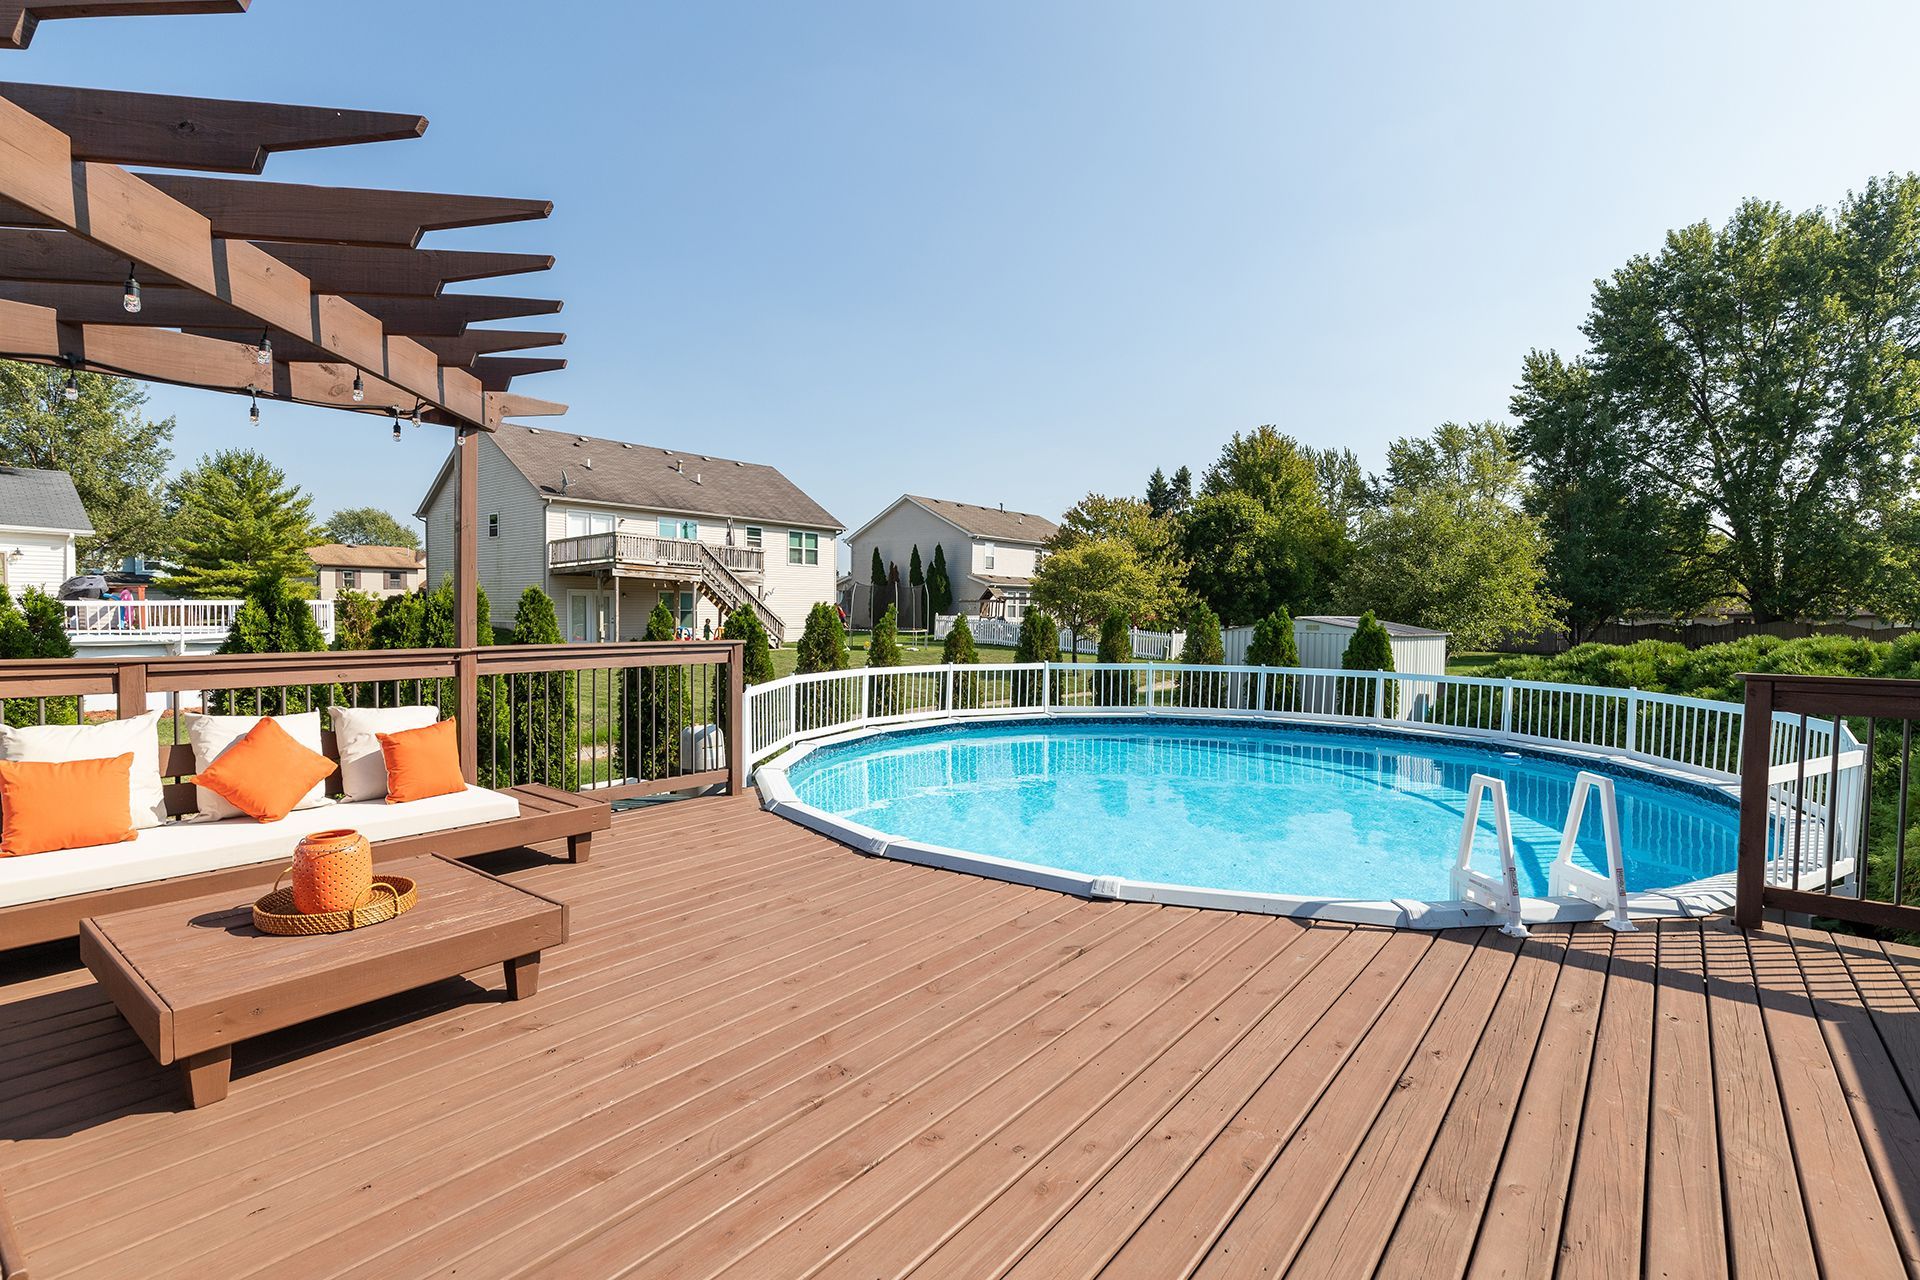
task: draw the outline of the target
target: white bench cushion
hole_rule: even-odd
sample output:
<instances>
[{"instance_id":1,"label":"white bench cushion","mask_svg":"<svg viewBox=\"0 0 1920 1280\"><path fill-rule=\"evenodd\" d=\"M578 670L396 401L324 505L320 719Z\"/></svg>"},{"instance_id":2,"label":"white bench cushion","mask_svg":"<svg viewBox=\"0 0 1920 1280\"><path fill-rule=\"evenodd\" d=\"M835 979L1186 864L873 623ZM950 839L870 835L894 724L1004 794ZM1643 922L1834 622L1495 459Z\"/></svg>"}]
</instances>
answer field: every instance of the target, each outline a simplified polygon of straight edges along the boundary
<instances>
[{"instance_id":1,"label":"white bench cushion","mask_svg":"<svg viewBox=\"0 0 1920 1280\"><path fill-rule=\"evenodd\" d=\"M470 786L463 792L392 805L381 801L340 803L295 811L277 823L261 823L246 817L210 822L174 822L137 832L133 841L0 859L0 908L204 872L262 863L289 863L299 839L318 830L355 828L373 841L426 834L519 816L518 801L497 791Z\"/></svg>"}]
</instances>

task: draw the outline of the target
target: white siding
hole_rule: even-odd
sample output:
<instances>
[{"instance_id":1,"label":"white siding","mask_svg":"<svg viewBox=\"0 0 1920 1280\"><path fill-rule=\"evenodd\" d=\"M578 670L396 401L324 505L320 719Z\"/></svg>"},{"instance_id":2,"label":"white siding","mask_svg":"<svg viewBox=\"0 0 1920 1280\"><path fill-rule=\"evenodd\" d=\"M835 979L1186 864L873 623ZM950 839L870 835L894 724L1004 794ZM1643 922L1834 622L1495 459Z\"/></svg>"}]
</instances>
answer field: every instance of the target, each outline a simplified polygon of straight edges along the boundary
<instances>
[{"instance_id":1,"label":"white siding","mask_svg":"<svg viewBox=\"0 0 1920 1280\"><path fill-rule=\"evenodd\" d=\"M530 483L484 434L479 440L478 477L478 533L479 583L488 595L490 619L495 626L511 626L519 595L529 584L546 586L544 504ZM437 492L425 515L427 543L427 585L436 587L453 572L455 556L454 519L457 503L457 474ZM489 516L499 515L498 537L489 537Z\"/></svg>"},{"instance_id":2,"label":"white siding","mask_svg":"<svg viewBox=\"0 0 1920 1280\"><path fill-rule=\"evenodd\" d=\"M1295 621L1295 634L1301 665L1308 668L1337 668L1354 633L1353 628L1301 619ZM1393 636L1390 640L1396 672L1427 675L1444 675L1446 671L1446 638L1442 636Z\"/></svg>"},{"instance_id":3,"label":"white siding","mask_svg":"<svg viewBox=\"0 0 1920 1280\"><path fill-rule=\"evenodd\" d=\"M65 534L10 530L0 527L0 579L15 597L31 587L54 595L62 583L76 572L73 536Z\"/></svg>"},{"instance_id":4,"label":"white siding","mask_svg":"<svg viewBox=\"0 0 1920 1280\"><path fill-rule=\"evenodd\" d=\"M958 612L976 613L980 588L968 572L977 554L970 540L958 528L913 502L899 503L868 526L850 546L854 606L852 613L853 625L864 628L871 625L870 606L871 561L874 548L878 548L884 563L897 565L903 589L909 581L912 549L918 545L922 559L923 573L931 570L936 546L943 547L954 597L953 606Z\"/></svg>"},{"instance_id":5,"label":"white siding","mask_svg":"<svg viewBox=\"0 0 1920 1280\"><path fill-rule=\"evenodd\" d=\"M1031 578L1036 570L1039 547L1029 544L989 543L984 540L977 540L973 543L970 570L977 575L983 574L992 577ZM988 545L994 548L994 565L990 568L986 563Z\"/></svg>"}]
</instances>

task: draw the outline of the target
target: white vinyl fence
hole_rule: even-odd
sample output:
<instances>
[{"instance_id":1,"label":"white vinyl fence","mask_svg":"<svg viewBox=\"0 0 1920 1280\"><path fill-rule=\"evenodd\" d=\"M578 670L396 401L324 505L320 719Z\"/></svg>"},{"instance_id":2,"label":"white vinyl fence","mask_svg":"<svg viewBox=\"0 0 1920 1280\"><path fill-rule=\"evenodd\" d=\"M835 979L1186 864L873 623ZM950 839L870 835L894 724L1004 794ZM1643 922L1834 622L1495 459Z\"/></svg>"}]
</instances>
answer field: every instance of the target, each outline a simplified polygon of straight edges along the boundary
<instances>
[{"instance_id":1,"label":"white vinyl fence","mask_svg":"<svg viewBox=\"0 0 1920 1280\"><path fill-rule=\"evenodd\" d=\"M1127 664L1057 663L862 669L788 677L750 688L746 710L749 766L799 742L871 726L1017 715L1096 716L1182 715L1279 721L1426 726L1457 736L1496 742L1582 749L1668 767L1720 783L1739 778L1744 709L1739 704L1620 689L1477 677L1234 666L1204 667L1148 662ZM1843 721L1809 721L1779 713L1772 734L1770 773L1779 811L1804 815L1771 833L1775 880L1790 884L1831 850L1849 871L1860 844L1865 752Z\"/></svg>"}]
</instances>

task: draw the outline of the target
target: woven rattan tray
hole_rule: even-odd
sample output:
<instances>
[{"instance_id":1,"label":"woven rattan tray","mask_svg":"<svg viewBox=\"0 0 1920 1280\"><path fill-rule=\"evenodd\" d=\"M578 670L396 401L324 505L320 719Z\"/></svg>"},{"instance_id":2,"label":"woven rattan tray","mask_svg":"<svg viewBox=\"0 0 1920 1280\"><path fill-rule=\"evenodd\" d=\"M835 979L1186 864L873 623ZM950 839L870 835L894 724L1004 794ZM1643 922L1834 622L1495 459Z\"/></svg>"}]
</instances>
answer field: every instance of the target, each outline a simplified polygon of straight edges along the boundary
<instances>
[{"instance_id":1,"label":"woven rattan tray","mask_svg":"<svg viewBox=\"0 0 1920 1280\"><path fill-rule=\"evenodd\" d=\"M313 935L343 932L390 920L414 907L417 902L417 889L414 880L403 876L375 875L369 902L350 911L309 914L295 912L292 890L277 888L253 905L253 924L263 933L287 936Z\"/></svg>"}]
</instances>

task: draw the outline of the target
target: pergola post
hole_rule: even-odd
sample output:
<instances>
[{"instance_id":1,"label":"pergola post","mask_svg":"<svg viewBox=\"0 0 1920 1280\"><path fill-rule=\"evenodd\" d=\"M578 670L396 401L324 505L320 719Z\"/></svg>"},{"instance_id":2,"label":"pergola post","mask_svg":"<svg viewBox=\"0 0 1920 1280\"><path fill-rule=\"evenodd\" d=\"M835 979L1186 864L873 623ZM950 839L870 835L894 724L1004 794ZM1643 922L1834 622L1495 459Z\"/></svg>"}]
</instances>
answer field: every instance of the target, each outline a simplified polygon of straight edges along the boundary
<instances>
[{"instance_id":1,"label":"pergola post","mask_svg":"<svg viewBox=\"0 0 1920 1280\"><path fill-rule=\"evenodd\" d=\"M477 781L478 714L478 688L477 647L479 642L478 595L478 469L479 431L463 426L456 431L457 489L454 535L455 551L454 570L455 644L458 652L456 714L460 722L459 745L462 770L469 784Z\"/></svg>"}]
</instances>

